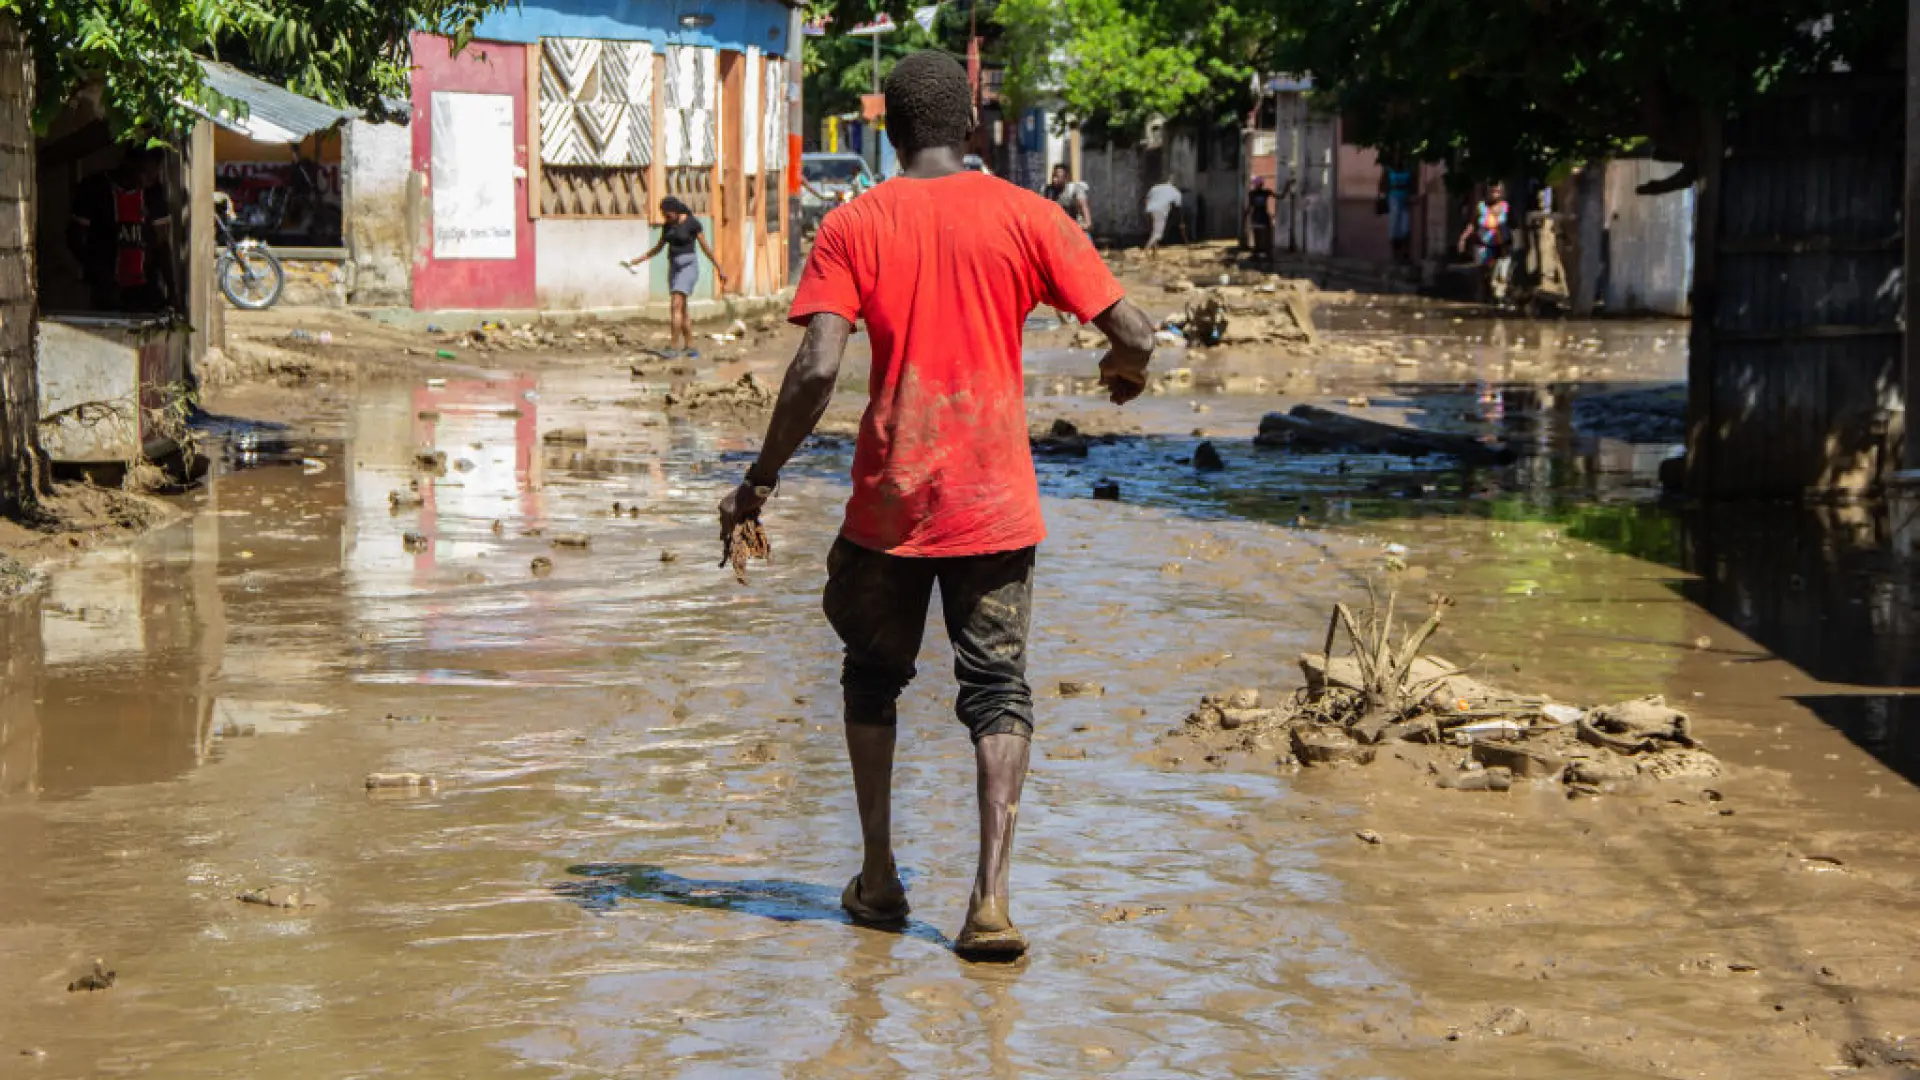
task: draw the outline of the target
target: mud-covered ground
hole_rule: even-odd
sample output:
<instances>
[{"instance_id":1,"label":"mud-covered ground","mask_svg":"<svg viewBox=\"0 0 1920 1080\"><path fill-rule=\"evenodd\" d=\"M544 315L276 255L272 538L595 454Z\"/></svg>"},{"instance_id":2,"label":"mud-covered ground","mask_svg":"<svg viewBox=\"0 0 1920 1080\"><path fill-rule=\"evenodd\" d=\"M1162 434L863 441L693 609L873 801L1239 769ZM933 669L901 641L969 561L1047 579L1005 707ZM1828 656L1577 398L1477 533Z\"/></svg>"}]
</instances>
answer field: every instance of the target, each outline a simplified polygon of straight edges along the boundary
<instances>
[{"instance_id":1,"label":"mud-covered ground","mask_svg":"<svg viewBox=\"0 0 1920 1080\"><path fill-rule=\"evenodd\" d=\"M1592 400L1620 390L1643 416L1685 363L1681 325L1528 323L1396 297L1323 297L1316 340L1164 356L1156 392L1123 412L1093 396L1091 354L1037 318L1030 338L1031 418L1118 436L1040 466L1052 536L1041 557L1033 657L1041 718L1014 875L1016 912L1036 951L1015 967L964 965L951 955L973 859L970 748L949 710L948 649L933 631L904 707L896 822L916 916L903 934L853 928L837 910L857 841L837 723L837 649L817 602L850 450L842 436L809 447L769 516L776 560L744 588L717 567L711 508L758 443L749 410L669 408L693 383L776 377L795 336L757 332L688 368L628 372L646 339L458 350L421 332L338 323L327 365L292 364L209 392L214 479L171 503L183 516L130 546L47 565L47 588L0 610L0 1075L821 1076L1805 1077L1865 1064L1901 1076L1899 1037L1920 1028L1917 753L1902 692L1916 682L1911 584L1877 559L1872 509L1734 517L1653 503L1667 432L1623 424L1633 441L1591 434ZM1497 793L1440 791L1410 765L1294 771L1254 755L1210 762L1167 739L1201 694L1236 685L1281 686L1392 551L1406 583L1456 599L1436 649L1507 685L1588 703L1658 692L1685 708L1730 771L1712 783L1577 800L1548 785ZM1440 463L1254 449L1260 414L1304 402L1514 442L1519 464L1464 473ZM1160 279L1196 267L1127 265L1127 277L1156 317L1183 305ZM843 434L857 418L863 356L857 343L832 418ZM109 991L66 990L98 956L116 976ZM431 776L432 788L366 790L373 772ZM1202 438L1215 442L1227 468L1202 474L1188 463ZM444 476L415 466L423 447L446 454ZM229 324L272 344L286 324ZM1061 681L1099 683L1103 694L1060 697ZM1122 485L1118 503L1086 497L1105 478ZM235 900L271 888L288 909Z\"/></svg>"}]
</instances>

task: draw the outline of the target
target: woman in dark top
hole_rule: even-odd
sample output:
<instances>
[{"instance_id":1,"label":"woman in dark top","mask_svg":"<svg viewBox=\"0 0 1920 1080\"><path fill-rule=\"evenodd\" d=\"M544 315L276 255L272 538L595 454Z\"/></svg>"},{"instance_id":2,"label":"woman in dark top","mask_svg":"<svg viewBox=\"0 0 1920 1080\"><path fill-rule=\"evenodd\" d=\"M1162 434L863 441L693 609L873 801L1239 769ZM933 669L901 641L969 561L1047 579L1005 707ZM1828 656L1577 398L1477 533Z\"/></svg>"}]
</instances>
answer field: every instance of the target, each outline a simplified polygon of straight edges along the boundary
<instances>
[{"instance_id":1,"label":"woman in dark top","mask_svg":"<svg viewBox=\"0 0 1920 1080\"><path fill-rule=\"evenodd\" d=\"M670 355L698 356L692 347L692 336L688 307L688 297L698 283L698 257L695 246L713 264L716 279L724 289L727 280L706 240L702 227L689 208L677 198L667 197L660 204L666 223L662 228L660 240L645 254L621 264L630 269L651 259L665 248L669 257L669 289L671 297Z\"/></svg>"}]
</instances>

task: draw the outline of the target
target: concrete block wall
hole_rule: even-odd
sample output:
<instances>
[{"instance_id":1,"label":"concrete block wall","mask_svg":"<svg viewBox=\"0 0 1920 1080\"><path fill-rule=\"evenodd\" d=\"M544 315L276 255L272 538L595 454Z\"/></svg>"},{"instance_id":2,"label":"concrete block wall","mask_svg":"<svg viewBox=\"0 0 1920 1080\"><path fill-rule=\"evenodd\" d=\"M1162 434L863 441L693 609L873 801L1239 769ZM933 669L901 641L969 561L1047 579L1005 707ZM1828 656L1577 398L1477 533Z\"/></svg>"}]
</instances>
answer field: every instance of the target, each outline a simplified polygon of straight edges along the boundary
<instances>
[{"instance_id":1,"label":"concrete block wall","mask_svg":"<svg viewBox=\"0 0 1920 1080\"><path fill-rule=\"evenodd\" d=\"M374 123L352 120L344 138L345 227L348 256L342 280L347 303L363 306L405 306L411 301L412 240L416 233L416 200L410 197L412 138L408 125L396 123Z\"/></svg>"}]
</instances>

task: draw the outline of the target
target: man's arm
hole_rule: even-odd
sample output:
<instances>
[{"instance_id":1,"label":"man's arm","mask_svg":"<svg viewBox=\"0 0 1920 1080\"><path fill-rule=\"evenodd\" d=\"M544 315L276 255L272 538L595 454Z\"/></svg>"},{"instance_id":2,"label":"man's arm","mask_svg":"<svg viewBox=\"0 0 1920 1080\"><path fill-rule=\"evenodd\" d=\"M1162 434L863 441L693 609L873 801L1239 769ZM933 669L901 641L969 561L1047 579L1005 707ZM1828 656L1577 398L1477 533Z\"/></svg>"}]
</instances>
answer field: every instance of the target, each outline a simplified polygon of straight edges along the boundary
<instances>
[{"instance_id":1,"label":"man's arm","mask_svg":"<svg viewBox=\"0 0 1920 1080\"><path fill-rule=\"evenodd\" d=\"M1124 404L1138 397L1146 389L1146 372L1153 351L1155 327L1150 317L1128 300L1121 299L1094 318L1093 323L1108 338L1109 350L1100 362L1101 384L1109 388L1112 403Z\"/></svg>"},{"instance_id":2,"label":"man's arm","mask_svg":"<svg viewBox=\"0 0 1920 1080\"><path fill-rule=\"evenodd\" d=\"M854 325L838 314L822 313L811 316L804 339L785 374L761 452L740 486L720 503L722 543L730 536L734 525L758 512L765 501L757 489L771 489L778 481L779 473L815 427L831 401L847 341Z\"/></svg>"}]
</instances>

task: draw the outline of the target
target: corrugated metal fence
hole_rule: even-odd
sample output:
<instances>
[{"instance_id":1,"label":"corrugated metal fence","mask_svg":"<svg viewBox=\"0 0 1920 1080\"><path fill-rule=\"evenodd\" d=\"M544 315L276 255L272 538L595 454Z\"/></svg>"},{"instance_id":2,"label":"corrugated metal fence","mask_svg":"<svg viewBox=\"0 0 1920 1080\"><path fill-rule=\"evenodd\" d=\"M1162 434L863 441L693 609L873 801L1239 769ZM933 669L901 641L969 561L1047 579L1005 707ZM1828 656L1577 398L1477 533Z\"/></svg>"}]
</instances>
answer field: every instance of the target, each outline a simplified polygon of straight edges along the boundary
<instances>
[{"instance_id":1,"label":"corrugated metal fence","mask_svg":"<svg viewBox=\"0 0 1920 1080\"><path fill-rule=\"evenodd\" d=\"M1693 492L1713 498L1864 494L1877 491L1900 457L1891 420L1901 398L1902 206L1904 94L1901 78L1851 75L1810 80L1770 97L1725 125L1724 156L1710 154L1700 204L1694 326L1690 365L1688 484Z\"/></svg>"}]
</instances>

